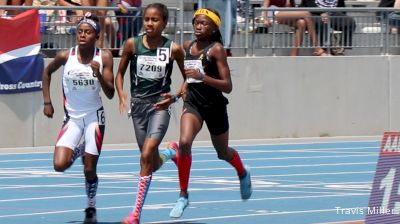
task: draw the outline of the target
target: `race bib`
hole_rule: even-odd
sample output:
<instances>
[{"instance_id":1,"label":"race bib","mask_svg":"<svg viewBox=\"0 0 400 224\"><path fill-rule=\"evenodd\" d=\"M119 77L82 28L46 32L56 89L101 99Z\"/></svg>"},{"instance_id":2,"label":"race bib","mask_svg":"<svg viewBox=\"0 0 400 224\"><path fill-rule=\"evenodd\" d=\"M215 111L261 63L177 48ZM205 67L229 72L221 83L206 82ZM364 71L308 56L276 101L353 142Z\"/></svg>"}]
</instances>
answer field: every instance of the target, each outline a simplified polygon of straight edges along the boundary
<instances>
[{"instance_id":1,"label":"race bib","mask_svg":"<svg viewBox=\"0 0 400 224\"><path fill-rule=\"evenodd\" d=\"M99 125L105 125L105 114L104 110L98 110L97 113L97 117Z\"/></svg>"},{"instance_id":2,"label":"race bib","mask_svg":"<svg viewBox=\"0 0 400 224\"><path fill-rule=\"evenodd\" d=\"M93 76L93 72L90 68L90 70L84 71L70 71L67 76L66 79L67 77L68 86L71 91L92 91L96 90L96 86L97 78Z\"/></svg>"},{"instance_id":3,"label":"race bib","mask_svg":"<svg viewBox=\"0 0 400 224\"><path fill-rule=\"evenodd\" d=\"M142 55L138 56L137 63L137 76L142 78L153 79L161 79L165 77L166 73L166 65L169 61L170 60L169 55L169 48L158 48L157 51L157 56L146 56Z\"/></svg>"},{"instance_id":4,"label":"race bib","mask_svg":"<svg viewBox=\"0 0 400 224\"><path fill-rule=\"evenodd\" d=\"M201 73L204 74L203 66L202 65L202 61L200 60L185 60L184 63L184 68L187 69L193 69L197 70ZM188 83L198 83L203 82L202 80L198 80L193 78L187 78L186 81Z\"/></svg>"},{"instance_id":5,"label":"race bib","mask_svg":"<svg viewBox=\"0 0 400 224\"><path fill-rule=\"evenodd\" d=\"M157 57L158 61L166 63L169 62L170 58L169 55L170 57L170 49L168 48L157 48Z\"/></svg>"}]
</instances>

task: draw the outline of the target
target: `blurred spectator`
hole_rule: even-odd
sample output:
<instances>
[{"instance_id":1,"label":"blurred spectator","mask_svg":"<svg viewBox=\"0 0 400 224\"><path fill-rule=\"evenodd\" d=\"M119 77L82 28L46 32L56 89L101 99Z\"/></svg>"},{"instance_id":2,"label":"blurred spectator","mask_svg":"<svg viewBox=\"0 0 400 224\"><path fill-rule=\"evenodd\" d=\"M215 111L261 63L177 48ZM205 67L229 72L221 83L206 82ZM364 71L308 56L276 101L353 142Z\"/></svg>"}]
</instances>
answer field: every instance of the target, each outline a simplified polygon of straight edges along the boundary
<instances>
[{"instance_id":1,"label":"blurred spectator","mask_svg":"<svg viewBox=\"0 0 400 224\"><path fill-rule=\"evenodd\" d=\"M390 28L390 32L393 33L398 33L398 29L400 26L400 13L398 12L390 12L389 14L383 13L380 11L378 11L377 13L378 19L379 22L382 18L383 17L384 21L387 17L388 18L388 22L391 27ZM378 5L378 7L390 8L392 7L395 9L400 9L400 0L381 0Z\"/></svg>"},{"instance_id":2,"label":"blurred spectator","mask_svg":"<svg viewBox=\"0 0 400 224\"><path fill-rule=\"evenodd\" d=\"M54 10L47 10L41 9L39 11L41 26L41 31L42 33L46 31L48 25L47 22L49 22L49 18L51 18L54 14ZM57 2L57 0L33 0L33 1L32 5L35 6L43 7L50 6L55 6Z\"/></svg>"},{"instance_id":3,"label":"blurred spectator","mask_svg":"<svg viewBox=\"0 0 400 224\"><path fill-rule=\"evenodd\" d=\"M104 42L105 22L106 14L107 14L106 10L94 10L97 16L100 20L100 27L102 28L100 32L98 41L97 42L97 47L102 48L104 47ZM88 6L107 7L108 5L108 0L81 0L82 6Z\"/></svg>"},{"instance_id":4,"label":"blurred spectator","mask_svg":"<svg viewBox=\"0 0 400 224\"><path fill-rule=\"evenodd\" d=\"M83 15L83 11L81 10L68 10L67 13L67 15L72 23L76 23ZM58 0L58 5L61 6L72 7L77 6L81 6L81 0Z\"/></svg>"},{"instance_id":5,"label":"blurred spectator","mask_svg":"<svg viewBox=\"0 0 400 224\"><path fill-rule=\"evenodd\" d=\"M397 30L400 26L400 12L396 11L398 12L391 12L388 16L389 20L389 24L395 28L396 30L392 33L398 33L398 30ZM400 9L400 0L396 0L394 4L394 9Z\"/></svg>"},{"instance_id":6,"label":"blurred spectator","mask_svg":"<svg viewBox=\"0 0 400 224\"><path fill-rule=\"evenodd\" d=\"M8 5L13 5L18 6L23 5L28 6L32 6L33 0L9 0L7 1ZM8 10L8 15L13 16L18 15L16 14L21 13L21 10Z\"/></svg>"},{"instance_id":7,"label":"blurred spectator","mask_svg":"<svg viewBox=\"0 0 400 224\"><path fill-rule=\"evenodd\" d=\"M237 0L199 0L198 5L199 8L208 8L215 9L219 14L222 22L220 30L223 40L224 44L224 48L225 48L228 56L232 56L231 51L232 38L236 28L236 22L237 4Z\"/></svg>"},{"instance_id":8,"label":"blurred spectator","mask_svg":"<svg viewBox=\"0 0 400 224\"><path fill-rule=\"evenodd\" d=\"M100 20L100 26L102 27L97 44L100 48L110 47L115 41L115 28L113 22L115 20L115 16L114 12L108 12L105 10L95 10ZM58 0L58 4L61 6L66 6L70 7L79 6L93 6L108 7L108 1L101 0L97 1L81 0ZM75 23L83 16L84 12L83 10L68 10L67 15L69 22ZM107 41L104 40L105 36L107 37ZM106 5L103 5L105 1ZM87 11L89 10L84 10Z\"/></svg>"},{"instance_id":9,"label":"blurred spectator","mask_svg":"<svg viewBox=\"0 0 400 224\"><path fill-rule=\"evenodd\" d=\"M5 17L7 13L6 14L6 10L2 9L0 9L0 17ZM0 0L0 6L5 5L7 5L7 0Z\"/></svg>"},{"instance_id":10,"label":"blurred spectator","mask_svg":"<svg viewBox=\"0 0 400 224\"><path fill-rule=\"evenodd\" d=\"M254 13L254 11L250 4L250 1L248 0L237 0L237 22L245 22L246 16L248 16L248 18L252 18ZM248 15L245 14L247 13Z\"/></svg>"},{"instance_id":11,"label":"blurred spectator","mask_svg":"<svg viewBox=\"0 0 400 224\"><path fill-rule=\"evenodd\" d=\"M316 29L320 36L320 43L330 45L333 43L327 43L329 32L329 28L334 29L332 30L342 31L342 33L339 44L344 47L334 48L331 49L331 55L344 55L345 48L351 49L352 45L352 37L355 30L356 26L355 20L344 12L337 11L329 13L323 10L319 12L312 12L312 14L320 16L316 23ZM344 0L302 0L300 6L301 7L311 7L328 8L345 7L345 3Z\"/></svg>"},{"instance_id":12,"label":"blurred spectator","mask_svg":"<svg viewBox=\"0 0 400 224\"><path fill-rule=\"evenodd\" d=\"M312 19L312 14L307 11L263 11L264 24L268 27L271 27L274 19L280 24L288 25L295 28L294 44L294 48L292 48L290 55L293 56L299 56L299 48L303 41L305 32L308 31L312 44L315 48L313 54L313 55L318 56L323 56L327 55L323 49L319 47L318 38L315 30L314 23ZM294 0L264 0L264 7L275 8L291 7L295 7L295 3Z\"/></svg>"},{"instance_id":13,"label":"blurred spectator","mask_svg":"<svg viewBox=\"0 0 400 224\"><path fill-rule=\"evenodd\" d=\"M400 1L396 0L380 0L379 5L378 3L378 7L389 8L393 7L397 9L400 9Z\"/></svg>"},{"instance_id":14,"label":"blurred spectator","mask_svg":"<svg viewBox=\"0 0 400 224\"><path fill-rule=\"evenodd\" d=\"M107 48L115 48L116 36L117 35L116 32L118 29L118 23L117 21L115 12L111 10L112 11L107 11L107 16L105 19L105 28L104 26L105 31L106 39L104 43L104 47ZM113 55L115 55L115 54L112 50Z\"/></svg>"},{"instance_id":15,"label":"blurred spectator","mask_svg":"<svg viewBox=\"0 0 400 224\"><path fill-rule=\"evenodd\" d=\"M246 11L250 12L249 13L249 14L253 12L250 8L250 1L248 0L237 0L237 15L238 15L244 18L246 15Z\"/></svg>"},{"instance_id":16,"label":"blurred spectator","mask_svg":"<svg viewBox=\"0 0 400 224\"><path fill-rule=\"evenodd\" d=\"M55 6L57 4L57 0L33 0L33 1L32 5L35 6ZM53 10L50 11L53 12Z\"/></svg>"},{"instance_id":17,"label":"blurred spectator","mask_svg":"<svg viewBox=\"0 0 400 224\"><path fill-rule=\"evenodd\" d=\"M118 29L116 39L116 48L120 48L123 44L123 42L131 37L137 36L140 32L142 27L142 9L141 11L142 1L140 0L115 0L111 3L120 8L120 11L117 11L116 13L118 24ZM135 7L138 9L134 11L128 11L127 7Z\"/></svg>"},{"instance_id":18,"label":"blurred spectator","mask_svg":"<svg viewBox=\"0 0 400 224\"><path fill-rule=\"evenodd\" d=\"M261 20L262 16L260 16L254 17L254 7L261 7L261 4L250 4L250 0L237 0L237 12L236 16L237 28L237 32L245 31L246 27L245 28L246 22L247 22L249 26L247 29L251 32L256 31L254 32L261 33L267 33L269 29L263 26L258 26L260 25L258 24L263 22L259 20ZM254 19L257 24L253 28L253 24L252 19Z\"/></svg>"}]
</instances>

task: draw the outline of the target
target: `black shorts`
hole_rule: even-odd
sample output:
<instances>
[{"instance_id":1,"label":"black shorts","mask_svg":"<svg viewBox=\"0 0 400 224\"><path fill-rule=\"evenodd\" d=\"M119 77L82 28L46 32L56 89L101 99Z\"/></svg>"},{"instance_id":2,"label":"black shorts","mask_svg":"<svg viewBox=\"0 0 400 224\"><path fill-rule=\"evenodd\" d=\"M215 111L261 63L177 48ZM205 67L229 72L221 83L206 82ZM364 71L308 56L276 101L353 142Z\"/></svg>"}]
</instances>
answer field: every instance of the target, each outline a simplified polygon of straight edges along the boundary
<instances>
[{"instance_id":1,"label":"black shorts","mask_svg":"<svg viewBox=\"0 0 400 224\"><path fill-rule=\"evenodd\" d=\"M196 106L188 102L184 102L184 113L191 113L198 117L202 124L204 120L206 124L211 135L213 135L217 136L222 134L229 130L229 123L228 118L227 109L226 105L219 105L215 107L201 108L203 107L197 106Z\"/></svg>"}]
</instances>

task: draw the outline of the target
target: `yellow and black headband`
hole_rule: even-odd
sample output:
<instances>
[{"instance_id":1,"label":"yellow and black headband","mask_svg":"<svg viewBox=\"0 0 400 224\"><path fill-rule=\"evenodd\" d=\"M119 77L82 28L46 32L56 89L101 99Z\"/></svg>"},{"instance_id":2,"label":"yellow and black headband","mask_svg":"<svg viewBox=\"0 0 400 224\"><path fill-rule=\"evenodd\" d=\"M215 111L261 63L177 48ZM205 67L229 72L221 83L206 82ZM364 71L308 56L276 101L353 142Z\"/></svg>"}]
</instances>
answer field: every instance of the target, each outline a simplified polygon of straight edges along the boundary
<instances>
[{"instance_id":1,"label":"yellow and black headband","mask_svg":"<svg viewBox=\"0 0 400 224\"><path fill-rule=\"evenodd\" d=\"M220 19L217 15L217 14L205 8L201 8L199 9L194 13L194 17L196 17L198 15L204 15L211 19L219 29L221 25L221 21Z\"/></svg>"}]
</instances>

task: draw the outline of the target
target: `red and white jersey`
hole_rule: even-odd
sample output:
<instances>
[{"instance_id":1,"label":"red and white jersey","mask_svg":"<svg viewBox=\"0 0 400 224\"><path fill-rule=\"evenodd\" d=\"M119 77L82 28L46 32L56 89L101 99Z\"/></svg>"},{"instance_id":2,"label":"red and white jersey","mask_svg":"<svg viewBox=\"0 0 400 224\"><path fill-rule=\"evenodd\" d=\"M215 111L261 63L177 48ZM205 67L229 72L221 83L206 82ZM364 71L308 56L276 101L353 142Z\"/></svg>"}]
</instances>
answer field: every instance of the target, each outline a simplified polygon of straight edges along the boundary
<instances>
[{"instance_id":1,"label":"red and white jersey","mask_svg":"<svg viewBox=\"0 0 400 224\"><path fill-rule=\"evenodd\" d=\"M100 95L101 85L97 78L93 75L93 71L90 64L83 64L78 61L78 46L71 48L68 59L64 67L62 83L63 83L64 107L67 116L74 118L80 118L92 112L92 113L102 107L102 103ZM102 72L103 66L100 49L96 48L94 53L93 60L98 62L100 66L99 70Z\"/></svg>"}]
</instances>

